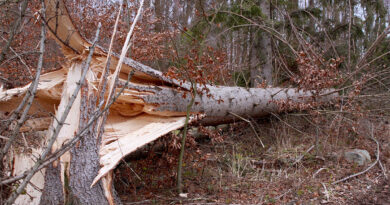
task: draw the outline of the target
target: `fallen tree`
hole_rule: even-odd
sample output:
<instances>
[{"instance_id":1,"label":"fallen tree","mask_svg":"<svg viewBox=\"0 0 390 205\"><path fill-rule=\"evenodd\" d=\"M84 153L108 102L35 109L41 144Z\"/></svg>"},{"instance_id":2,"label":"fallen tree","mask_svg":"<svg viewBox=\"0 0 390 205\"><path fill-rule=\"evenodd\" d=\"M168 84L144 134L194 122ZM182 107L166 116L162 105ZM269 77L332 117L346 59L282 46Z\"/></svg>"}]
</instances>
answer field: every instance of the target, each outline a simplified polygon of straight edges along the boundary
<instances>
[{"instance_id":1,"label":"fallen tree","mask_svg":"<svg viewBox=\"0 0 390 205\"><path fill-rule=\"evenodd\" d=\"M7 149L8 156L14 156L13 172L10 178L3 180L2 184L11 183L31 175L31 182L35 185L26 185L27 195L20 195L16 200L16 204L62 204L66 202L73 202L77 204L116 204L120 203L112 186L112 173L117 164L127 155L148 143L173 130L181 128L185 122L186 108L191 100L192 85L165 76L160 72L124 56L120 56L95 45L96 40L91 43L84 39L77 31L71 20L62 0L46 0L46 10L42 16L51 35L62 47L63 53L69 62L60 70L41 75L33 104L29 110L37 119L24 123L20 132L47 129L46 137L41 142L41 146L33 149L31 154L19 153ZM260 117L279 110L278 101L309 102L313 98L313 93L292 88L250 88L214 86L206 85L196 96L191 112L191 121L204 124L216 124L233 120L237 116ZM30 85L24 87L0 91L0 111L4 113L12 113L28 92ZM333 100L338 94L330 90L324 90L319 100L325 102ZM36 187L44 191L41 193L36 191ZM52 156L45 153L48 148ZM38 172L45 164L46 168ZM38 158L39 164L33 162ZM30 167L36 167L34 172ZM55 113L54 117L48 113ZM110 97L116 96L114 100Z\"/></svg>"}]
</instances>

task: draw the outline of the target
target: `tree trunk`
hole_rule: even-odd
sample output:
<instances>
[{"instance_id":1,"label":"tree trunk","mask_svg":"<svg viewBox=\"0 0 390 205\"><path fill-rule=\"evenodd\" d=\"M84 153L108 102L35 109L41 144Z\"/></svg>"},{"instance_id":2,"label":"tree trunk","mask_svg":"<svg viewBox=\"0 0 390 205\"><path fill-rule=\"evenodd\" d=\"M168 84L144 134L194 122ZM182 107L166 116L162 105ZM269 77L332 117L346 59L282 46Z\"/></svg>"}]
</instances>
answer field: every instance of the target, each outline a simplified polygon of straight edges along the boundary
<instances>
[{"instance_id":1,"label":"tree trunk","mask_svg":"<svg viewBox=\"0 0 390 205\"><path fill-rule=\"evenodd\" d=\"M88 132L82 136L78 145L73 147L70 152L71 157L69 171L69 181L70 195L73 199L74 204L113 204L112 198L106 198L102 182L97 183L96 185L91 187L91 185L100 168L99 159L99 152L101 140L98 137L97 124L95 123L88 128ZM79 130L87 126L88 121L91 119L93 111L96 109L97 98L91 86L84 86L81 94L82 96L80 110L80 117ZM114 195L117 203L115 204L120 204L120 200Z\"/></svg>"},{"instance_id":2,"label":"tree trunk","mask_svg":"<svg viewBox=\"0 0 390 205\"><path fill-rule=\"evenodd\" d=\"M53 164L50 164L46 169L45 175L44 186L44 187L40 201L40 204L45 205L55 205L64 204L65 201L69 200L65 199L65 195L63 191L63 187L61 181L61 164L57 164L57 166ZM64 186L67 187L67 185Z\"/></svg>"},{"instance_id":3,"label":"tree trunk","mask_svg":"<svg viewBox=\"0 0 390 205\"><path fill-rule=\"evenodd\" d=\"M260 43L261 53L260 51L261 60L260 64L261 66L262 74L263 78L268 85L273 85L272 72L272 51L271 38L270 34L266 32L262 32ZM271 20L271 13L270 4L269 0L262 0L260 5L261 7L262 13L266 16L267 20Z\"/></svg>"},{"instance_id":4,"label":"tree trunk","mask_svg":"<svg viewBox=\"0 0 390 205\"><path fill-rule=\"evenodd\" d=\"M271 36L266 32L262 32L255 35L254 39L254 43L252 48L253 50L251 56L251 81L252 87L256 87L264 82L268 85L273 85L272 72L272 53ZM260 0L259 5L263 14L265 18L264 21L267 21L271 19L270 1L266 0Z\"/></svg>"},{"instance_id":5,"label":"tree trunk","mask_svg":"<svg viewBox=\"0 0 390 205\"><path fill-rule=\"evenodd\" d=\"M202 113L207 116L198 122L206 125L232 122L235 117L231 113L242 116L261 117L269 114L273 112L278 112L280 107L278 104L282 101L291 101L297 103L310 102L314 94L310 92L299 91L293 88L251 88L215 86L207 86L208 93L203 92L195 97L195 103L192 107L192 113ZM186 92L180 91L175 89L163 87L154 87L129 84L127 93L126 101L130 102L142 99L146 104L142 109L143 112L154 115L177 116L184 116L186 107L191 100L191 96ZM325 102L335 98L337 94L325 95L318 100ZM149 94L140 95L136 92L144 92ZM122 111L118 110L119 114L125 115ZM325 90L323 94L332 90ZM126 100L120 98L119 100Z\"/></svg>"},{"instance_id":6,"label":"tree trunk","mask_svg":"<svg viewBox=\"0 0 390 205\"><path fill-rule=\"evenodd\" d=\"M93 123L72 149L47 167L40 182L44 187L42 195L33 195L41 198L41 204L60 204L64 203L87 204L116 204L120 203L112 186L112 171L122 158L146 144L173 130L181 128L185 122L186 107L190 100L190 85L186 83L182 84L176 80L165 77L162 73L130 59L126 59L123 64L117 90L124 86L124 91L111 107L101 140L97 124ZM68 65L61 70L45 74L41 78L35 100L42 104L29 110L37 116L46 116L58 106L55 119L60 118L79 80L82 67L79 59L85 59L89 43L81 37L73 25L71 20L62 1L46 0L46 17L51 20L47 23L51 33L63 48L63 52L69 60ZM249 89L233 87L225 87L207 86L209 92L202 91L197 95L192 111L191 122L214 124L233 120L235 115L258 117L280 111L277 102L290 100L294 102L311 102L313 94L309 91L305 92L290 88L253 88ZM91 118L98 103L96 101L98 83L96 77L101 75L104 69L107 52L101 48L97 48L81 92L79 92L52 151L60 149L62 145L73 139ZM0 92L0 111L11 112L15 105L10 106L21 99L28 89L28 84L26 87L13 89ZM321 100L325 102L334 99L338 94L330 94L331 90L327 90ZM119 59L115 54L110 63L110 70L114 70ZM130 83L126 85L125 80L131 71L135 71ZM16 159L15 164L19 165L25 162ZM57 120L53 120L51 127L55 127ZM24 170L20 170L13 175L20 174ZM53 129L49 129L49 136ZM110 75L108 79L116 76ZM59 18L54 17L59 13Z\"/></svg>"}]
</instances>

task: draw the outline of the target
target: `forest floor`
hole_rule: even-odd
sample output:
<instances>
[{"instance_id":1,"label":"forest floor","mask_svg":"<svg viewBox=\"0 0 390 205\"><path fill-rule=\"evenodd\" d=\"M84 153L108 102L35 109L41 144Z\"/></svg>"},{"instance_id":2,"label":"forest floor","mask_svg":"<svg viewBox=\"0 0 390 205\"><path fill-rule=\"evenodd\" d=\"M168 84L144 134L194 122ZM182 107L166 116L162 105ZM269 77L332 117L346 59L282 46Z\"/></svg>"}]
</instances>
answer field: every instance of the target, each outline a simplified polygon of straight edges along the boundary
<instances>
[{"instance_id":1,"label":"forest floor","mask_svg":"<svg viewBox=\"0 0 390 205\"><path fill-rule=\"evenodd\" d=\"M187 144L184 167L183 178L185 197L178 197L176 186L176 176L179 138L171 134L156 142L147 149L130 156L116 168L115 186L125 204L292 204L390 204L390 185L388 177L390 168L390 126L380 121L375 123L375 138L378 142L380 153L379 162L365 173L336 184L331 183L368 168L370 164L364 166L348 163L344 158L344 151L351 149L364 149L369 152L373 163L377 160L377 145L375 141L362 133L370 134L360 123L357 128L360 134L355 134L346 125L339 126L336 131L328 128L332 125L326 123L319 126L314 126L311 120L304 116L284 115L251 122L258 134L258 138L249 123L239 122L231 124L223 130L208 132L209 136L197 137L190 137ZM316 146L316 136L318 136L318 146ZM330 118L329 123L334 121ZM264 149L261 143L265 145Z\"/></svg>"}]
</instances>

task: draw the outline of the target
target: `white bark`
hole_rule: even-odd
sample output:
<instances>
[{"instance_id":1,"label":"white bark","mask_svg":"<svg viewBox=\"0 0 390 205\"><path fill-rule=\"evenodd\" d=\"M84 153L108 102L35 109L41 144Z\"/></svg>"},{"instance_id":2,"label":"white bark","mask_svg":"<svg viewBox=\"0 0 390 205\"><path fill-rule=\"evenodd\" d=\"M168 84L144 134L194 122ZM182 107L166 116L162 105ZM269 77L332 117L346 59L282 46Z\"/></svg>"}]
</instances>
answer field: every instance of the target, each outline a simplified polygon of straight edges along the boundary
<instances>
[{"instance_id":1,"label":"white bark","mask_svg":"<svg viewBox=\"0 0 390 205\"><path fill-rule=\"evenodd\" d=\"M204 92L200 95L196 95L195 103L192 108L192 113L199 113L207 115L200 123L209 124L214 124L231 121L235 117L230 114L230 111L238 115L256 117L264 116L273 112L278 112L280 107L276 103L282 101L288 100L299 103L312 101L313 94L310 92L299 91L293 88L252 88L248 89L239 87L207 86L209 93ZM130 84L124 94L118 99L118 103L122 102L121 106L122 108L132 104L137 105L137 110L131 110L132 114L145 112L152 115L169 116L181 116L185 115L186 107L191 99L189 91L183 91L170 87L142 85L138 84ZM320 101L327 102L337 97L337 93L329 94L332 90L324 90ZM121 115L128 115L126 110L117 109L117 112Z\"/></svg>"}]
</instances>

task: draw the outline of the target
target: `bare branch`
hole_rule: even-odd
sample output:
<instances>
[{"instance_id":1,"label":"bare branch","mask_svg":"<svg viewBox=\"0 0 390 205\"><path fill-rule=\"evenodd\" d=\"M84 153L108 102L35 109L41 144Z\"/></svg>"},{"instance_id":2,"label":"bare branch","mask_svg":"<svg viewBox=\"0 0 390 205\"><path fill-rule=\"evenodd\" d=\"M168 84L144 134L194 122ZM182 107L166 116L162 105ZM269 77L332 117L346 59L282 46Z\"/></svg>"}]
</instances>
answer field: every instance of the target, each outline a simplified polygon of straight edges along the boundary
<instances>
[{"instance_id":1,"label":"bare branch","mask_svg":"<svg viewBox=\"0 0 390 205\"><path fill-rule=\"evenodd\" d=\"M123 45L121 54L115 71L113 75L114 75L111 82L109 84L109 92L108 99L110 99L115 88L115 87L114 83L116 82L120 72L121 68L126 56L127 51L129 50L130 44L130 39L134 30L136 24L141 14L142 8L143 8L144 0L142 0L140 4L140 6L137 12L137 14L131 27L130 30L127 35L124 45ZM108 100L107 102L106 106L108 104Z\"/></svg>"},{"instance_id":2,"label":"bare branch","mask_svg":"<svg viewBox=\"0 0 390 205\"><path fill-rule=\"evenodd\" d=\"M16 58L20 58L18 59L22 60L24 59L21 59L21 56L33 54L39 54L39 51L28 51L20 53L19 53L14 52L12 48L11 46L11 51L13 51L14 53L15 55L10 57L3 61L0 65L2 65ZM2 38L4 39L3 36Z\"/></svg>"},{"instance_id":3,"label":"bare branch","mask_svg":"<svg viewBox=\"0 0 390 205\"><path fill-rule=\"evenodd\" d=\"M22 192L36 172L39 171L39 166L43 163L50 151L53 145L56 140L59 133L63 126L65 121L78 94L82 85L88 70L89 70L89 65L92 59L92 56L94 51L95 45L98 39L101 26L101 24L99 23L94 41L90 49L89 55L84 63L83 68L82 75L65 109L61 117L60 121L54 129L54 132L48 141L47 145L40 157L37 161L33 167L26 176L24 180L18 187L11 195L9 199L7 200L6 204L13 204L13 203L21 192ZM42 22L42 33L45 33L45 27ZM44 10L44 1L42 7Z\"/></svg>"},{"instance_id":4,"label":"bare branch","mask_svg":"<svg viewBox=\"0 0 390 205\"><path fill-rule=\"evenodd\" d=\"M370 138L376 143L377 147L377 156L376 161L369 166L369 167L362 171L346 177L336 181L331 184L334 185L347 180L357 176L361 175L365 173L375 166L378 163L380 154L380 148L379 143L374 137L374 129L372 123L371 126L371 136Z\"/></svg>"},{"instance_id":5,"label":"bare branch","mask_svg":"<svg viewBox=\"0 0 390 205\"><path fill-rule=\"evenodd\" d=\"M119 97L127 87L131 79L134 74L133 70L129 75L127 81L118 93L110 102L107 107L100 111L99 107L94 113L91 118L86 125L86 126L79 131L78 132L72 140L61 146L61 148L53 153L44 160L38 168L38 170L40 170L55 161L65 153L71 149L80 139L88 130L89 127L100 117L108 111L110 107ZM31 167L31 169L17 176L0 181L0 185L4 185L12 183L17 181L26 177L28 173L33 169Z\"/></svg>"},{"instance_id":6,"label":"bare branch","mask_svg":"<svg viewBox=\"0 0 390 205\"><path fill-rule=\"evenodd\" d=\"M17 19L13 26L7 42L5 46L0 54L0 63L2 63L3 62L12 42L13 41L17 31L21 23L23 18L24 18L25 12L28 4L28 0L24 0L22 3L19 19L18 17Z\"/></svg>"},{"instance_id":7,"label":"bare branch","mask_svg":"<svg viewBox=\"0 0 390 205\"><path fill-rule=\"evenodd\" d=\"M103 105L104 101L104 97L107 89L107 82L108 82L107 78L109 74L110 63L111 61L112 49L114 42L120 17L122 10L122 6L120 6L119 9L114 27L114 28L109 48L107 55L106 64L103 70L100 80L99 79L98 91L100 91L98 94L98 100L99 106L100 104L99 108L100 110ZM100 119L98 119L97 126L98 138L97 136L99 143L100 141L104 131L104 122L105 124L107 118L107 114L104 114Z\"/></svg>"},{"instance_id":8,"label":"bare branch","mask_svg":"<svg viewBox=\"0 0 390 205\"><path fill-rule=\"evenodd\" d=\"M343 86L354 76L365 69L375 60L376 60L385 55L387 55L387 53L383 54L372 61L368 63L366 63L367 59L374 51L377 47L385 38L390 32L390 26L389 26L384 29L384 30L375 40L368 49L359 60L356 64L355 66L355 70L352 72L347 76L345 78L344 82L341 87Z\"/></svg>"},{"instance_id":9,"label":"bare branch","mask_svg":"<svg viewBox=\"0 0 390 205\"><path fill-rule=\"evenodd\" d=\"M14 1L10 0L0 0L0 6L3 6L4 4L11 3L18 3L21 1L19 0L12 0Z\"/></svg>"},{"instance_id":10,"label":"bare branch","mask_svg":"<svg viewBox=\"0 0 390 205\"><path fill-rule=\"evenodd\" d=\"M251 127L256 136L263 148L265 148L265 146L257 132L251 121L240 116L232 112L228 112L232 115L250 124Z\"/></svg>"},{"instance_id":11,"label":"bare branch","mask_svg":"<svg viewBox=\"0 0 390 205\"><path fill-rule=\"evenodd\" d=\"M45 49L46 31L44 24L42 24L41 34L40 49L40 54L38 62L36 76L33 82L30 86L28 91L23 101L19 106L17 110L17 114L24 106L23 104L27 103L18 121L16 126L12 131L10 138L5 145L0 154L0 160L3 160L4 157L8 151L15 140L20 128L24 123L27 119L28 113L31 107L37 90L40 77L43 65L43 57ZM16 119L17 115L13 115L12 117L8 122L7 128L9 125L13 120L12 118Z\"/></svg>"},{"instance_id":12,"label":"bare branch","mask_svg":"<svg viewBox=\"0 0 390 205\"><path fill-rule=\"evenodd\" d=\"M33 75L31 70L30 68L23 59L22 59L20 54L18 54L10 45L9 49L16 55L12 57L10 58L9 58L1 63L0 64L0 65L5 63L6 62L11 60L16 57L18 58L25 67L27 71L30 75L29 77L31 80ZM6 40L3 36L1 37L5 40ZM32 53L30 52L24 52L27 53Z\"/></svg>"}]
</instances>

